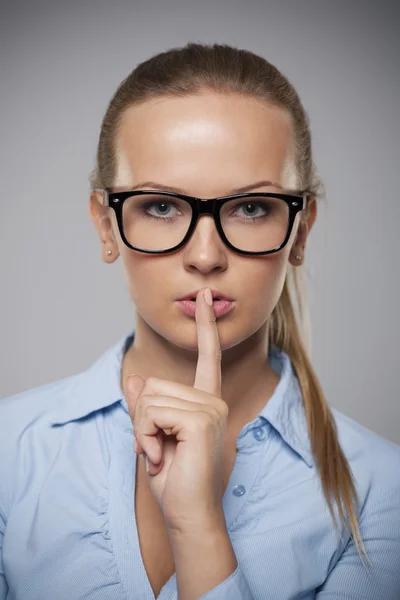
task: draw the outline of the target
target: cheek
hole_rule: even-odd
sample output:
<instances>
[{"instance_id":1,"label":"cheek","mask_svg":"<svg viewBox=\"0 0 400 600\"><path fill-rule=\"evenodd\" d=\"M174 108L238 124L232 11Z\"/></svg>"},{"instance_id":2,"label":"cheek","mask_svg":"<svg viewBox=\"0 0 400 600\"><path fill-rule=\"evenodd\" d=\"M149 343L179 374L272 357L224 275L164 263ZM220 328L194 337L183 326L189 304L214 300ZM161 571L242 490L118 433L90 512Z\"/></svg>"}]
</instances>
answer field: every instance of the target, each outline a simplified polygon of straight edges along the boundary
<instances>
[{"instance_id":1,"label":"cheek","mask_svg":"<svg viewBox=\"0 0 400 600\"><path fill-rule=\"evenodd\" d=\"M135 252L125 247L125 249L121 249L121 256L126 280L130 294L132 300L138 308L143 306L144 309L149 308L156 308L165 302L167 290L165 289L166 281L165 274L173 271L173 267L167 265L163 257L153 257Z\"/></svg>"},{"instance_id":2,"label":"cheek","mask_svg":"<svg viewBox=\"0 0 400 600\"><path fill-rule=\"evenodd\" d=\"M113 230L118 249L123 266L125 277L132 301L139 306L142 298L150 306L157 305L157 300L162 302L162 295L163 291L160 286L165 280L165 274L169 272L173 272L174 267L172 264L168 264L167 257L149 255L135 251L127 247L120 236L117 223L115 217L113 217Z\"/></svg>"},{"instance_id":3,"label":"cheek","mask_svg":"<svg viewBox=\"0 0 400 600\"><path fill-rule=\"evenodd\" d=\"M249 308L257 313L270 313L276 305L281 295L286 276L288 263L287 257L287 253L280 252L256 262L252 265L249 264L241 270L244 275L242 282L241 289L246 290L246 304Z\"/></svg>"},{"instance_id":4,"label":"cheek","mask_svg":"<svg viewBox=\"0 0 400 600\"><path fill-rule=\"evenodd\" d=\"M262 295L267 295L271 292L273 288L278 288L282 286L286 275L288 262L287 252L282 251L266 257L254 258L250 259L247 263L242 265L239 272L243 273L244 289L251 289L255 294Z\"/></svg>"}]
</instances>

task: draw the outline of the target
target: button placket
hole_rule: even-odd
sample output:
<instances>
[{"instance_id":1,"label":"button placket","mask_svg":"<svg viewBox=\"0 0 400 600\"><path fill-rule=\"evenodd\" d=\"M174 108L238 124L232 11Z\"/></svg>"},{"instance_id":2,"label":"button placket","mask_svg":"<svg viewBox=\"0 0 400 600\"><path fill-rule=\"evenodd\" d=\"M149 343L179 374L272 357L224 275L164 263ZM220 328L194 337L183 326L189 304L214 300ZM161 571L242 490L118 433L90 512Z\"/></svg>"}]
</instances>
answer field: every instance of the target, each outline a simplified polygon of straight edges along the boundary
<instances>
[{"instance_id":1,"label":"button placket","mask_svg":"<svg viewBox=\"0 0 400 600\"><path fill-rule=\"evenodd\" d=\"M236 462L223 497L223 504L226 522L228 530L233 531L232 525L242 509L260 472L263 462L260 455L266 453L266 442L268 445L268 424L260 420L261 425L252 428L248 428L244 436L239 436L238 441L238 453L236 457ZM252 438L258 440L255 444Z\"/></svg>"}]
</instances>

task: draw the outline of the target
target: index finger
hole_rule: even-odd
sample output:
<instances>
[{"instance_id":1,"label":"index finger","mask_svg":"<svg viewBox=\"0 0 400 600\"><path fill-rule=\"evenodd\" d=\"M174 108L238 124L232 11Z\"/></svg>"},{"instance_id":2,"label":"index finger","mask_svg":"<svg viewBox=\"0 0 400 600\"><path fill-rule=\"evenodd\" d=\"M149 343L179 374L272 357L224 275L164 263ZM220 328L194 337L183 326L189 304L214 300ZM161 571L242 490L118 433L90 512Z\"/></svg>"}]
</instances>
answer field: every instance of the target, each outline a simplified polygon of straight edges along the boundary
<instances>
[{"instance_id":1,"label":"index finger","mask_svg":"<svg viewBox=\"0 0 400 600\"><path fill-rule=\"evenodd\" d=\"M215 314L213 307L207 304L204 295L205 287L197 293L195 315L197 327L198 347L198 360L196 370L195 381L193 387L211 394L217 397L221 398L221 349Z\"/></svg>"}]
</instances>

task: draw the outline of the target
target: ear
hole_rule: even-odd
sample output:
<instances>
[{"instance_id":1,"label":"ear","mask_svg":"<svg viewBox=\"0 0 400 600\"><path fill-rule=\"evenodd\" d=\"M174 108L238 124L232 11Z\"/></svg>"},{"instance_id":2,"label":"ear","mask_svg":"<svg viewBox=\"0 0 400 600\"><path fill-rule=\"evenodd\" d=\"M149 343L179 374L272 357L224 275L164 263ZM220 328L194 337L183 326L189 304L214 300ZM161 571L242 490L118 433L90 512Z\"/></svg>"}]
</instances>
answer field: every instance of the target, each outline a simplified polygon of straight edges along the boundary
<instances>
[{"instance_id":1,"label":"ear","mask_svg":"<svg viewBox=\"0 0 400 600\"><path fill-rule=\"evenodd\" d=\"M116 242L112 225L111 214L112 209L108 206L104 206L101 192L93 191L90 196L89 205L89 214L99 234L101 245L102 257L104 262L109 263L114 262L119 255L117 242ZM109 250L113 251L111 255L107 254Z\"/></svg>"},{"instance_id":2,"label":"ear","mask_svg":"<svg viewBox=\"0 0 400 600\"><path fill-rule=\"evenodd\" d=\"M306 218L301 218L296 235L296 238L292 246L289 258L289 262L294 266L300 266L304 260L304 252L308 235L315 221L317 214L317 204L316 197L312 196L309 197L305 211L307 216ZM301 256L301 259L296 259L296 256Z\"/></svg>"}]
</instances>

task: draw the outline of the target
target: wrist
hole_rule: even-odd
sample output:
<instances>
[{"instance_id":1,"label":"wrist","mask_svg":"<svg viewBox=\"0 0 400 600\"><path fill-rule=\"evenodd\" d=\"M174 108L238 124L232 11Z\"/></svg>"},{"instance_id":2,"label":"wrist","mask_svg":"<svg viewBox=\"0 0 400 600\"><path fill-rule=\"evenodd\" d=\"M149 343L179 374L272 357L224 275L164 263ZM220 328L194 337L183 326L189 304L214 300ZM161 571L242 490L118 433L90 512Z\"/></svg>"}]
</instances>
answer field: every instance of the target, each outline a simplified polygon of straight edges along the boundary
<instances>
[{"instance_id":1,"label":"wrist","mask_svg":"<svg viewBox=\"0 0 400 600\"><path fill-rule=\"evenodd\" d=\"M220 535L222 533L228 534L225 517L225 515L222 508L207 516L193 520L188 520L183 523L167 526L169 536L172 541L186 540L192 538L196 539L199 536L209 536L211 537L216 534Z\"/></svg>"}]
</instances>

